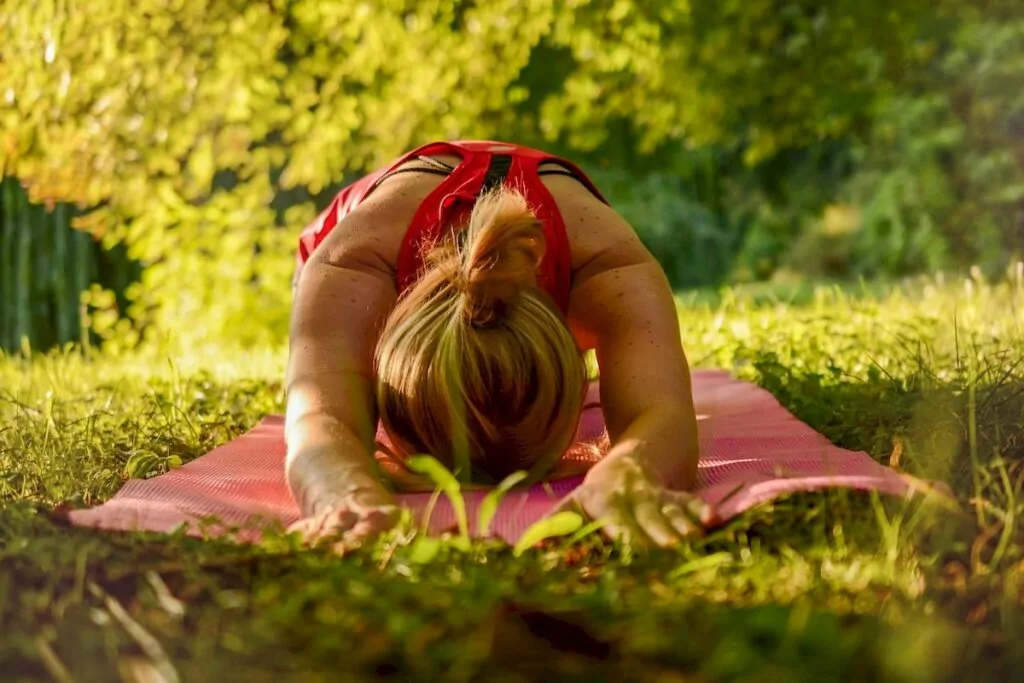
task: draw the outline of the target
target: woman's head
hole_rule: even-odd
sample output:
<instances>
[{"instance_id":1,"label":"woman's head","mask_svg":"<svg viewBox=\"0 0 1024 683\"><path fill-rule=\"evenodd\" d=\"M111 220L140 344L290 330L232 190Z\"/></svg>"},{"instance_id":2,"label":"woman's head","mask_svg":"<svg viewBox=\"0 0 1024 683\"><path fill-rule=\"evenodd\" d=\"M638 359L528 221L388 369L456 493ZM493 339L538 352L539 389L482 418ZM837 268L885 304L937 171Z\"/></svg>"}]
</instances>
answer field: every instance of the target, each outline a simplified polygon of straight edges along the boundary
<instances>
[{"instance_id":1,"label":"woman's head","mask_svg":"<svg viewBox=\"0 0 1024 683\"><path fill-rule=\"evenodd\" d=\"M453 468L471 468L474 477L497 480L516 470L549 467L568 448L574 435L586 387L585 363L560 312L537 284L537 269L545 250L543 229L520 193L501 188L478 199L465 230L456 239L442 241L428 254L425 272L401 298L384 326L376 352L377 400L382 422L400 457L427 452Z\"/></svg>"}]
</instances>

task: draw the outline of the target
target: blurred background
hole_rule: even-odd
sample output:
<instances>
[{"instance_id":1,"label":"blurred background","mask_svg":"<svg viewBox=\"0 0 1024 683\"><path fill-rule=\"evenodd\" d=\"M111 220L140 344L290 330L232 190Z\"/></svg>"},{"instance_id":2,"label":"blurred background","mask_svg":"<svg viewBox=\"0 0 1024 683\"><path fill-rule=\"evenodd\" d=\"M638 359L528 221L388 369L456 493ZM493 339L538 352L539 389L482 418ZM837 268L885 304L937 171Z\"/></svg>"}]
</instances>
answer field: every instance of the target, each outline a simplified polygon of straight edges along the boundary
<instances>
[{"instance_id":1,"label":"blurred background","mask_svg":"<svg viewBox=\"0 0 1024 683\"><path fill-rule=\"evenodd\" d=\"M632 224L680 290L749 283L878 282L938 271L997 277L1024 252L1024 6L1019 0L387 0L39 0L0 0L0 345L11 350L81 341L117 350L149 340L188 345L223 342L245 346L286 344L294 253L299 232L345 183L419 144L438 139L500 139L543 148L578 161Z\"/></svg>"}]
</instances>

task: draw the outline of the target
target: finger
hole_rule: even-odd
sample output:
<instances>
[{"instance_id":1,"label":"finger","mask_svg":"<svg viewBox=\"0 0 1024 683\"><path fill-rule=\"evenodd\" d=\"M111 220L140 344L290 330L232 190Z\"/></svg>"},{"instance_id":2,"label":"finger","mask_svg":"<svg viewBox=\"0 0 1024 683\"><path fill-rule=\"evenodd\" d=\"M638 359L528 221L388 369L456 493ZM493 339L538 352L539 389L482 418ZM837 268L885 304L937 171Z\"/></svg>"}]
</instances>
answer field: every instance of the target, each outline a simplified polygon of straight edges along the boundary
<instances>
[{"instance_id":1,"label":"finger","mask_svg":"<svg viewBox=\"0 0 1024 683\"><path fill-rule=\"evenodd\" d=\"M599 532L608 538L608 539L630 545L634 544L639 536L637 532L630 524L612 523L606 523L600 528Z\"/></svg>"},{"instance_id":2,"label":"finger","mask_svg":"<svg viewBox=\"0 0 1024 683\"><path fill-rule=\"evenodd\" d=\"M335 552L342 555L349 551L359 548L363 543L372 539L393 526L393 521L384 513L371 513L366 516L361 517L347 529L330 537L331 547Z\"/></svg>"},{"instance_id":3,"label":"finger","mask_svg":"<svg viewBox=\"0 0 1024 683\"><path fill-rule=\"evenodd\" d=\"M634 507L634 513L637 525L655 544L661 547L674 547L678 545L681 539L667 517L662 513L660 504L654 501L643 501Z\"/></svg>"},{"instance_id":4,"label":"finger","mask_svg":"<svg viewBox=\"0 0 1024 683\"><path fill-rule=\"evenodd\" d=\"M318 530L319 524L319 520L313 519L306 528L301 531L301 541L305 544L312 547L318 545L323 536Z\"/></svg>"},{"instance_id":5,"label":"finger","mask_svg":"<svg viewBox=\"0 0 1024 683\"><path fill-rule=\"evenodd\" d=\"M365 516L354 525L347 533L357 532L363 529L367 529L374 533L380 533L388 530L394 527L397 520L397 516L381 512L377 512Z\"/></svg>"},{"instance_id":6,"label":"finger","mask_svg":"<svg viewBox=\"0 0 1024 683\"><path fill-rule=\"evenodd\" d=\"M718 517L714 507L706 502L698 496L688 492L665 490L662 494L662 498L665 503L678 506L686 510L695 520L699 521L701 525L706 526L718 521Z\"/></svg>"},{"instance_id":7,"label":"finger","mask_svg":"<svg viewBox=\"0 0 1024 683\"><path fill-rule=\"evenodd\" d=\"M388 508L376 508L368 511L360 517L355 524L342 535L342 540L346 542L365 539L375 536L394 527L399 519L399 512L397 508L386 507Z\"/></svg>"},{"instance_id":8,"label":"finger","mask_svg":"<svg viewBox=\"0 0 1024 683\"><path fill-rule=\"evenodd\" d=\"M324 514L315 520L316 524L310 534L309 542L316 544L329 541L337 538L346 532L359 521L359 515L351 510L343 509Z\"/></svg>"},{"instance_id":9,"label":"finger","mask_svg":"<svg viewBox=\"0 0 1024 683\"><path fill-rule=\"evenodd\" d=\"M687 509L700 521L702 525L706 526L717 521L717 514L714 507L699 498L695 497L687 503Z\"/></svg>"},{"instance_id":10,"label":"finger","mask_svg":"<svg viewBox=\"0 0 1024 683\"><path fill-rule=\"evenodd\" d=\"M324 535L346 531L358 522L360 518L359 513L350 509L342 509L325 516L320 531Z\"/></svg>"},{"instance_id":11,"label":"finger","mask_svg":"<svg viewBox=\"0 0 1024 683\"><path fill-rule=\"evenodd\" d=\"M665 517L674 530L681 538L686 539L702 535L703 527L697 519L689 511L678 508L670 508L665 511Z\"/></svg>"},{"instance_id":12,"label":"finger","mask_svg":"<svg viewBox=\"0 0 1024 683\"><path fill-rule=\"evenodd\" d=\"M378 522L366 520L362 520L346 532L341 537L341 543L346 547L351 548L376 537L389 528Z\"/></svg>"}]
</instances>

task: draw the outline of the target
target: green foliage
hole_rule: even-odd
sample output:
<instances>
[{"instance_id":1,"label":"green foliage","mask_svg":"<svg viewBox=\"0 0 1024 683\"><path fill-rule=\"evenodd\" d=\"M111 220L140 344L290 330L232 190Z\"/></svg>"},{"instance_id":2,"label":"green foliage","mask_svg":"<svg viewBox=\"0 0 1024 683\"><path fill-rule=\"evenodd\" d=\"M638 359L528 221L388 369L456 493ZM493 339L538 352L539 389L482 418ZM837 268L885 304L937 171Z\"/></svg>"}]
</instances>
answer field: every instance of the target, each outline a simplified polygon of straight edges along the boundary
<instances>
[{"instance_id":1,"label":"green foliage","mask_svg":"<svg viewBox=\"0 0 1024 683\"><path fill-rule=\"evenodd\" d=\"M662 170L658 149L717 145L737 162L729 171L766 162L787 150L841 137L861 129L893 76L917 60L912 40L927 2L803 2L650 3L643 0L604 0L594 3L527 0L362 3L348 0L138 2L49 3L42 7L6 0L0 15L0 92L9 106L0 116L2 168L27 184L34 200L61 200L93 207L79 222L108 245L121 241L145 268L141 284L126 290L135 324L152 337L176 336L185 344L226 337L251 345L280 342L286 334L291 270L297 232L336 185L426 139L496 137L543 145L630 172ZM702 236L675 260L709 255L707 278L721 277L725 255L739 243L736 230L717 238L716 227L743 223L692 202L660 209L668 218L644 228L654 242L671 249L667 231L682 222ZM632 205L681 190L678 181L657 175L641 183ZM698 282L698 274L678 265L680 282Z\"/></svg>"},{"instance_id":2,"label":"green foliage","mask_svg":"<svg viewBox=\"0 0 1024 683\"><path fill-rule=\"evenodd\" d=\"M565 81L564 96L550 100L545 111L551 119L565 122L563 130L580 148L592 148L607 135L606 120L620 117L634 122L641 134L639 149L648 150L664 139L685 139L692 147L723 142L742 151L746 162L754 164L789 148L805 146L807 141L837 137L861 123L888 76L913 63L914 55L907 48L919 14L928 4L911 1L881 4L839 0L826 3L761 0L753 2L663 3L608 0L596 3L573 3L578 11L561 13L553 33L554 40L568 46L581 68Z\"/></svg>"},{"instance_id":3,"label":"green foliage","mask_svg":"<svg viewBox=\"0 0 1024 683\"><path fill-rule=\"evenodd\" d=\"M675 174L660 172L637 178L626 171L593 173L593 178L619 213L635 227L643 243L660 262L672 284L677 287L694 287L723 282L728 278L733 260L739 248L740 231L729 221L740 217L721 211L717 212L696 196L684 178Z\"/></svg>"},{"instance_id":4,"label":"green foliage","mask_svg":"<svg viewBox=\"0 0 1024 683\"><path fill-rule=\"evenodd\" d=\"M1024 134L1024 103L1017 94L1024 75L1024 9L1016 4L993 6L946 2L938 5L938 20L928 29L933 41L921 47L935 53L925 68L907 74L898 90L880 103L869 134L854 142L855 173L839 194L862 214L859 229L839 238L847 254L841 275L891 276L978 265L987 275L995 276L1024 251L1024 155L1020 152ZM820 236L813 241L821 243L820 222L808 228Z\"/></svg>"}]
</instances>

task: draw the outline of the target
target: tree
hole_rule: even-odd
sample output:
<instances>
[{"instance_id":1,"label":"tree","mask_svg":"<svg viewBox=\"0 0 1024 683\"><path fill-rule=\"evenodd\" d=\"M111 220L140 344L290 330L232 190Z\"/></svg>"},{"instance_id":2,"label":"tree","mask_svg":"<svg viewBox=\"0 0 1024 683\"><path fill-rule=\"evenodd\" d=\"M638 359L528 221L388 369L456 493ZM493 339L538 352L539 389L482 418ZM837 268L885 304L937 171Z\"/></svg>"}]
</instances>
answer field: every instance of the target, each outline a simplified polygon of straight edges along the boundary
<instances>
[{"instance_id":1,"label":"tree","mask_svg":"<svg viewBox=\"0 0 1024 683\"><path fill-rule=\"evenodd\" d=\"M619 165L656 169L673 147L719 145L756 166L781 152L849 134L868 122L873 104L914 56L912 41L924 0L741 1L579 0L390 0L373 4L354 0L177 0L69 0L42 4L3 0L0 15L0 92L9 106L2 115L3 171L22 179L36 200L77 202L94 208L79 224L110 242L124 241L146 268L141 286L131 291L133 318L157 331L178 330L188 339L229 337L246 343L282 339L287 324L291 261L297 230L316 213L312 198L360 171L384 162L414 144L437 138L515 138ZM266 312L255 325L252 311Z\"/></svg>"}]
</instances>

